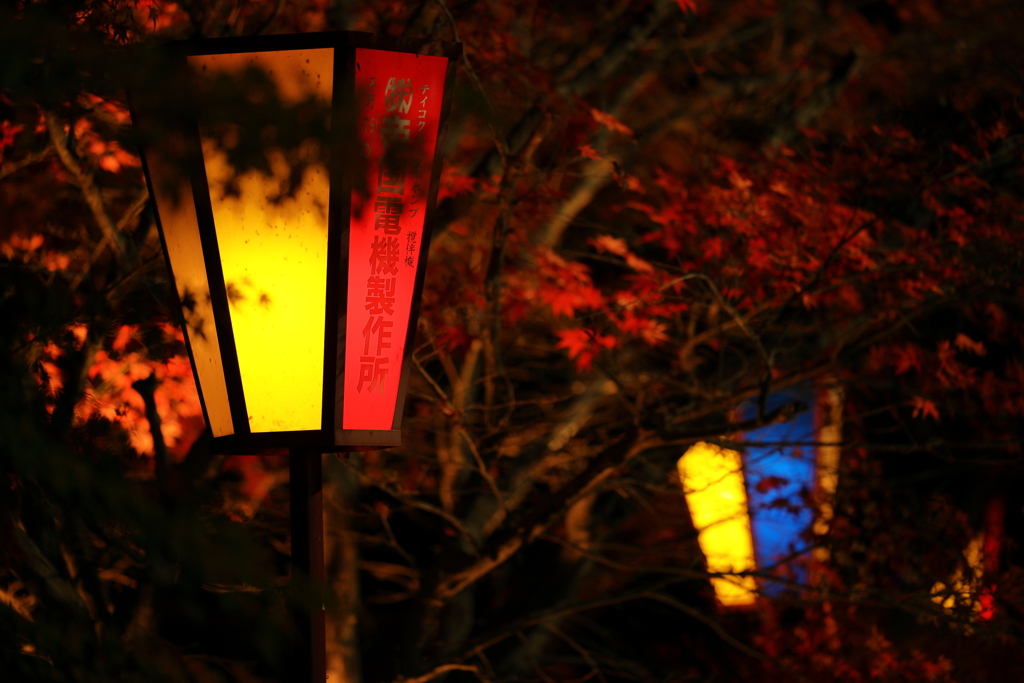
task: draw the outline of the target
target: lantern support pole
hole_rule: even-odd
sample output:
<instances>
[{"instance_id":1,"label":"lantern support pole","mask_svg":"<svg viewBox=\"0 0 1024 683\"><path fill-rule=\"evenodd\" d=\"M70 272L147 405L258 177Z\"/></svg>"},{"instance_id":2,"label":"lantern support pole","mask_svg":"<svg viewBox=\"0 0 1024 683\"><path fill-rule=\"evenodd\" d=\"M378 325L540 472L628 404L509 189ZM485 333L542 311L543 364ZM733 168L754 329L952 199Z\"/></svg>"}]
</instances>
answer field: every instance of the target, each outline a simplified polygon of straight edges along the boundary
<instances>
[{"instance_id":1,"label":"lantern support pole","mask_svg":"<svg viewBox=\"0 0 1024 683\"><path fill-rule=\"evenodd\" d=\"M291 549L293 577L300 575L316 589L322 590L325 582L322 481L322 464L320 452L306 448L289 449ZM326 676L325 610L321 601L320 606L298 614L298 639L293 679L295 683L324 683Z\"/></svg>"}]
</instances>

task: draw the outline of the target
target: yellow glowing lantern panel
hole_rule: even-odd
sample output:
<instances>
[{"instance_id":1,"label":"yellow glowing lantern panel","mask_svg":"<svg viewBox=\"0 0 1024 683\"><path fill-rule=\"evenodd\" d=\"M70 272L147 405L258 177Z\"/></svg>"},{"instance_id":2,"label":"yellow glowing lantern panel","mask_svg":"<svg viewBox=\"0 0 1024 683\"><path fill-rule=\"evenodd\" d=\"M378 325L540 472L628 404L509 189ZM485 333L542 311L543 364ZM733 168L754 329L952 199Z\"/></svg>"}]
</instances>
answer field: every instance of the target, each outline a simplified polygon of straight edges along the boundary
<instances>
[{"instance_id":1,"label":"yellow glowing lantern panel","mask_svg":"<svg viewBox=\"0 0 1024 683\"><path fill-rule=\"evenodd\" d=\"M321 429L322 413L328 227L329 173L322 161L322 141L304 139L288 148L275 147L274 130L260 131L267 168L234 169L229 160L230 136L215 136L201 126L203 156L211 197L211 204L250 429L253 433ZM330 107L333 85L333 48L188 57L193 68L208 79L226 75L241 82L258 69L275 88L280 107L309 110L309 103ZM258 91L251 96L254 107L262 104ZM297 180L292 169L303 169Z\"/></svg>"},{"instance_id":2,"label":"yellow glowing lantern panel","mask_svg":"<svg viewBox=\"0 0 1024 683\"><path fill-rule=\"evenodd\" d=\"M160 149L152 149L147 156L147 164L155 201L158 209L167 252L180 300L185 303L183 310L189 342L192 350L199 387L202 392L211 431L214 437L226 436L234 433L230 412L224 372L210 298L210 290L200 239L191 186L188 180L172 162L164 159ZM183 144L181 140L163 140L173 154L181 155Z\"/></svg>"},{"instance_id":3,"label":"yellow glowing lantern panel","mask_svg":"<svg viewBox=\"0 0 1024 683\"><path fill-rule=\"evenodd\" d=\"M725 606L749 605L754 602L756 585L753 577L738 575L755 569L755 557L740 453L700 441L692 447L679 459L677 464L685 495L701 549L705 556L709 573L726 575L710 579L718 601Z\"/></svg>"}]
</instances>

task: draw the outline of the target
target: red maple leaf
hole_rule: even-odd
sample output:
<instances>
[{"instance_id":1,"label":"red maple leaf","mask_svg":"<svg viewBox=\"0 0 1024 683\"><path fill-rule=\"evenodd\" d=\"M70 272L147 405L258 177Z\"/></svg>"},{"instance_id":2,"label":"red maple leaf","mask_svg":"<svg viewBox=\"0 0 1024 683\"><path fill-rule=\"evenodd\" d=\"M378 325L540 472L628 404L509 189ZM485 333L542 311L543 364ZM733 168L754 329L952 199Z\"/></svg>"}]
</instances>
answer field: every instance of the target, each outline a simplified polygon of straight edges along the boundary
<instances>
[{"instance_id":1,"label":"red maple leaf","mask_svg":"<svg viewBox=\"0 0 1024 683\"><path fill-rule=\"evenodd\" d=\"M581 155L586 158L594 160L600 160L603 158L601 154L595 150L592 146L588 144L583 144L579 149Z\"/></svg>"},{"instance_id":2,"label":"red maple leaf","mask_svg":"<svg viewBox=\"0 0 1024 683\"><path fill-rule=\"evenodd\" d=\"M986 355L987 351L983 343L972 339L963 333L959 333L954 340L954 344L959 350L969 351L974 354L980 356Z\"/></svg>"},{"instance_id":3,"label":"red maple leaf","mask_svg":"<svg viewBox=\"0 0 1024 683\"><path fill-rule=\"evenodd\" d=\"M913 412L912 416L915 418L922 417L932 417L937 423L940 419L940 415L938 410L933 401L917 396L913 397Z\"/></svg>"},{"instance_id":4,"label":"red maple leaf","mask_svg":"<svg viewBox=\"0 0 1024 683\"><path fill-rule=\"evenodd\" d=\"M614 115L592 108L591 113L594 120L611 131L620 133L629 136L633 135L632 129L627 126L618 119Z\"/></svg>"},{"instance_id":5,"label":"red maple leaf","mask_svg":"<svg viewBox=\"0 0 1024 683\"><path fill-rule=\"evenodd\" d=\"M592 366L593 361L602 348L607 349L615 348L618 344L618 339L611 335L601 335L591 330L575 328L556 331L560 342L555 346L566 350L581 372L589 370Z\"/></svg>"},{"instance_id":6,"label":"red maple leaf","mask_svg":"<svg viewBox=\"0 0 1024 683\"><path fill-rule=\"evenodd\" d=\"M677 4L684 13L697 13L697 5L696 0L676 0Z\"/></svg>"}]
</instances>

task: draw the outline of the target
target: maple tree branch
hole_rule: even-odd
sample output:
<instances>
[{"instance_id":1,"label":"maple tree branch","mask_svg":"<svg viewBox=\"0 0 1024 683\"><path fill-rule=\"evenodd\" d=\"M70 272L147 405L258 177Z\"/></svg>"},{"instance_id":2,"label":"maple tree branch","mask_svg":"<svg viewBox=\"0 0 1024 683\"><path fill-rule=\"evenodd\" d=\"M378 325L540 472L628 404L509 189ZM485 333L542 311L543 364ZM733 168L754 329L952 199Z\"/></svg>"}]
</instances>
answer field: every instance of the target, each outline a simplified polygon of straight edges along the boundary
<instances>
[{"instance_id":1,"label":"maple tree branch","mask_svg":"<svg viewBox=\"0 0 1024 683\"><path fill-rule=\"evenodd\" d=\"M551 451L557 451L565 447L568 442L583 428L590 419L598 402L605 398L618 392L618 385L613 381L599 376L593 378L583 385L583 389L564 416L550 431L550 437L545 447Z\"/></svg>"},{"instance_id":2,"label":"maple tree branch","mask_svg":"<svg viewBox=\"0 0 1024 683\"><path fill-rule=\"evenodd\" d=\"M55 151L52 143L48 143L43 149L37 152L29 154L25 157L17 161L6 162L0 169L0 181L21 169L39 162L43 160Z\"/></svg>"},{"instance_id":3,"label":"maple tree branch","mask_svg":"<svg viewBox=\"0 0 1024 683\"><path fill-rule=\"evenodd\" d=\"M1018 134L1003 139L997 149L984 157L977 160L957 167L937 179L932 185L936 185L947 181L959 175L970 173L980 177L979 173L992 169L1011 160L1013 152L1024 144L1024 135Z\"/></svg>"},{"instance_id":4,"label":"maple tree branch","mask_svg":"<svg viewBox=\"0 0 1024 683\"><path fill-rule=\"evenodd\" d=\"M203 24L203 18L200 14L193 0L181 0L181 5L185 10L193 30L192 37L204 37Z\"/></svg>"},{"instance_id":5,"label":"maple tree branch","mask_svg":"<svg viewBox=\"0 0 1024 683\"><path fill-rule=\"evenodd\" d=\"M23 527L23 524L10 524L10 543L26 562L27 567L35 576L39 582L46 586L50 597L54 598L73 614L77 612L88 613L89 609L83 597L69 579L61 574L43 551Z\"/></svg>"},{"instance_id":6,"label":"maple tree branch","mask_svg":"<svg viewBox=\"0 0 1024 683\"><path fill-rule=\"evenodd\" d=\"M493 121L497 119L497 115L491 103L475 70L471 64L466 49L462 50L462 64L474 87L490 111L491 116L486 122L494 140L495 149L499 155L503 169L507 165L510 151L505 139L494 127ZM455 42L461 42L457 28L455 18L444 0L435 0L443 12L449 24Z\"/></svg>"},{"instance_id":7,"label":"maple tree branch","mask_svg":"<svg viewBox=\"0 0 1024 683\"><path fill-rule=\"evenodd\" d=\"M568 616L595 609L622 604L640 598L647 592L653 590L659 590L680 582L679 578L673 577L656 582L651 586L643 590L620 593L612 597L605 597L566 605L562 604L521 618L502 630L492 635L484 635L477 644L462 654L461 659L477 656L484 651L511 636L523 628L561 619Z\"/></svg>"},{"instance_id":8,"label":"maple tree branch","mask_svg":"<svg viewBox=\"0 0 1024 683\"><path fill-rule=\"evenodd\" d=\"M772 379L772 372L773 362L771 357L767 352L758 336L756 336L736 309L727 302L712 279L701 274L697 274L697 278L705 282L722 308L726 310L746 336L752 341L764 366L758 402L758 418L763 420L767 397L769 393Z\"/></svg>"},{"instance_id":9,"label":"maple tree branch","mask_svg":"<svg viewBox=\"0 0 1024 683\"><path fill-rule=\"evenodd\" d=\"M439 665L428 672L419 676L407 678L405 677L399 677L395 679L394 683L426 683L450 671L467 671L472 673L481 681L485 683L489 683L488 679L484 677L476 665L472 665L453 663Z\"/></svg>"},{"instance_id":10,"label":"maple tree branch","mask_svg":"<svg viewBox=\"0 0 1024 683\"><path fill-rule=\"evenodd\" d=\"M161 430L161 421L155 400L155 391L159 383L155 374L151 373L148 377L135 381L131 386L143 399L145 408L144 413L149 425L156 460L155 465L158 480L165 478L167 472L173 464Z\"/></svg>"},{"instance_id":11,"label":"maple tree branch","mask_svg":"<svg viewBox=\"0 0 1024 683\"><path fill-rule=\"evenodd\" d=\"M687 446L703 439L719 437L723 432L736 433L752 431L770 424L786 422L809 407L797 401L784 404L777 408L762 415L760 414L752 418L713 429L700 429L671 435L649 446L648 449L669 446ZM756 392L750 391L751 396Z\"/></svg>"},{"instance_id":12,"label":"maple tree branch","mask_svg":"<svg viewBox=\"0 0 1024 683\"><path fill-rule=\"evenodd\" d=\"M536 659L533 652L536 648L531 648L529 641L521 630L516 630L514 634L520 642L521 646L517 652L528 662L536 675L545 683L558 683L548 675L539 664Z\"/></svg>"},{"instance_id":13,"label":"maple tree branch","mask_svg":"<svg viewBox=\"0 0 1024 683\"><path fill-rule=\"evenodd\" d=\"M435 0L421 0L413 11L405 26L404 35L415 38L431 38L437 35L437 21L441 13L441 9Z\"/></svg>"},{"instance_id":14,"label":"maple tree branch","mask_svg":"<svg viewBox=\"0 0 1024 683\"><path fill-rule=\"evenodd\" d=\"M484 479L501 509L508 513L504 500L496 483L489 473L477 447L468 434L465 429L460 426L456 429L458 429L459 434L466 443L475 460L480 475Z\"/></svg>"},{"instance_id":15,"label":"maple tree branch","mask_svg":"<svg viewBox=\"0 0 1024 683\"><path fill-rule=\"evenodd\" d=\"M771 656L759 650L750 647L738 640L726 631L718 621L706 615L701 611L661 593L652 591L640 594L641 596L667 605L697 620L711 628L714 633L726 643L739 651L763 662L774 664L791 676L795 680L806 683L807 679L779 659Z\"/></svg>"},{"instance_id":16,"label":"maple tree branch","mask_svg":"<svg viewBox=\"0 0 1024 683\"><path fill-rule=\"evenodd\" d=\"M730 316L736 325L752 342L764 366L764 372L761 386L759 414L764 413L763 403L770 387L772 363L771 358L764 347L760 339L751 329L745 320L734 307L727 302L712 279L701 273L690 273L675 278L663 284L658 289L632 301L606 308L604 312L609 312L624 309L682 282L693 279L700 280L706 284L718 303ZM724 329L720 326L707 332L706 336L714 336ZM600 312L590 313L587 317L595 315Z\"/></svg>"},{"instance_id":17,"label":"maple tree branch","mask_svg":"<svg viewBox=\"0 0 1024 683\"><path fill-rule=\"evenodd\" d=\"M515 554L520 548L538 538L578 500L592 493L611 476L617 467L643 451L670 445L687 445L699 440L720 435L721 429L710 429L675 435L671 440L651 438L650 434L642 435L635 429L594 457L583 471L535 507L512 528L507 529L504 534L495 534L481 549L481 556L467 568L441 577L434 591L435 600L448 599L484 576ZM748 431L774 422L790 419L799 406L790 402L764 415L730 426L730 431Z\"/></svg>"},{"instance_id":18,"label":"maple tree branch","mask_svg":"<svg viewBox=\"0 0 1024 683\"><path fill-rule=\"evenodd\" d=\"M487 302L486 317L481 335L485 364L484 380L485 402L484 420L487 425L491 425L491 412L495 403L494 378L502 373L498 349L502 323L501 318L501 279L508 235L511 229L512 206L519 177L524 173L540 144L547 135L552 125L552 116L545 112L542 122L535 129L529 141L506 166L499 188L497 214L492 231L491 247L484 279L484 294Z\"/></svg>"},{"instance_id":19,"label":"maple tree branch","mask_svg":"<svg viewBox=\"0 0 1024 683\"><path fill-rule=\"evenodd\" d=\"M133 202L124 212L116 225L117 232L121 232L126 229L128 225L140 215L146 206L150 198L147 188L143 187Z\"/></svg>"},{"instance_id":20,"label":"maple tree branch","mask_svg":"<svg viewBox=\"0 0 1024 683\"><path fill-rule=\"evenodd\" d=\"M481 578L508 559L527 543L531 542L559 518L576 500L590 492L610 475L614 467L627 459L637 448L639 433L634 430L626 435L594 457L585 469L571 481L535 506L515 527L507 530L505 534L493 536L483 549L481 557L464 569L441 576L433 592L435 600L446 600Z\"/></svg>"},{"instance_id":21,"label":"maple tree branch","mask_svg":"<svg viewBox=\"0 0 1024 683\"><path fill-rule=\"evenodd\" d=\"M479 356L482 350L483 344L480 339L474 339L470 344L463 361L462 369L456 376L456 381L453 387L453 405L460 415L465 414L466 406L478 363Z\"/></svg>"},{"instance_id":22,"label":"maple tree branch","mask_svg":"<svg viewBox=\"0 0 1024 683\"><path fill-rule=\"evenodd\" d=\"M615 176L617 166L624 166L640 155L643 144L657 138L687 117L684 109L677 109L647 125L644 130L636 134L630 153L624 158L609 154L604 158L589 161L580 174L584 180L579 181L568 198L561 203L541 233L539 243L552 248L557 245L565 231L572 222L593 200L598 194ZM628 85L621 89L614 104L607 112L617 117L659 70L669 53L667 44L652 59L649 67L637 75ZM765 85L774 84L773 80L760 79L755 82L745 78L744 83L754 82ZM607 138L606 134L602 133L602 139Z\"/></svg>"},{"instance_id":23,"label":"maple tree branch","mask_svg":"<svg viewBox=\"0 0 1024 683\"><path fill-rule=\"evenodd\" d=\"M593 674L603 683L608 683L606 678L600 667L587 650L574 640L554 625L546 622L542 627L552 633L564 642L565 642L583 658L591 668Z\"/></svg>"},{"instance_id":24,"label":"maple tree branch","mask_svg":"<svg viewBox=\"0 0 1024 683\"><path fill-rule=\"evenodd\" d=\"M771 30L784 20L790 17L802 3L795 1L789 1L781 10L764 20L753 24L744 29L739 29L735 21L741 15L729 16L713 30L695 37L683 40L680 47L683 51L693 56L703 56L754 39Z\"/></svg>"},{"instance_id":25,"label":"maple tree branch","mask_svg":"<svg viewBox=\"0 0 1024 683\"><path fill-rule=\"evenodd\" d=\"M619 160L614 156L610 155L605 158L589 160L580 174L584 180L579 181L569 197L561 203L542 232L538 243L551 248L555 247L570 224L593 200L598 193L612 178ZM646 69L637 74L628 84L619 90L614 103L606 112L617 118L622 112L656 76L657 72L663 65L672 47L671 43L666 43L650 61ZM602 130L594 146L600 153L609 136L607 131Z\"/></svg>"},{"instance_id":26,"label":"maple tree branch","mask_svg":"<svg viewBox=\"0 0 1024 683\"><path fill-rule=\"evenodd\" d=\"M698 580L706 579L717 574L706 571L698 571L665 567L638 565L632 565L620 563L552 534L546 533L537 537L560 545L594 562L615 570L656 574L664 574L682 578Z\"/></svg>"},{"instance_id":27,"label":"maple tree branch","mask_svg":"<svg viewBox=\"0 0 1024 683\"><path fill-rule=\"evenodd\" d=\"M861 61L860 56L855 50L851 50L833 69L827 81L814 92L807 100L789 116L777 125L767 141L770 147L778 147L789 143L801 128L806 126L826 112L835 101L850 79L856 72Z\"/></svg>"},{"instance_id":28,"label":"maple tree branch","mask_svg":"<svg viewBox=\"0 0 1024 683\"><path fill-rule=\"evenodd\" d=\"M88 257L84 266L71 280L68 287L73 291L77 290L80 284L89 274L103 252L110 243L110 241L105 234L98 242ZM139 216L149 200L148 189L144 187L134 202L125 211L117 222L116 229L121 234L132 221ZM123 278L120 284L124 284L131 276L137 273L149 263L144 263Z\"/></svg>"},{"instance_id":29,"label":"maple tree branch","mask_svg":"<svg viewBox=\"0 0 1024 683\"><path fill-rule=\"evenodd\" d=\"M64 369L64 385L57 397L52 414L51 424L60 432L67 434L71 428L75 417L75 408L84 394L89 378L89 372L102 345L102 336L107 328L109 321L105 313L95 314L87 329L85 339L80 348L76 349L72 346L64 357L68 364Z\"/></svg>"},{"instance_id":30,"label":"maple tree branch","mask_svg":"<svg viewBox=\"0 0 1024 683\"><path fill-rule=\"evenodd\" d=\"M449 523L466 540L470 547L477 551L477 545L472 536L458 518L444 510L428 503L419 500L413 497L407 496L370 477L344 459L339 459L346 467L353 471L364 485L371 486L385 493L397 501L437 516Z\"/></svg>"},{"instance_id":31,"label":"maple tree branch","mask_svg":"<svg viewBox=\"0 0 1024 683\"><path fill-rule=\"evenodd\" d=\"M456 503L455 487L462 480L466 461L462 444L462 429L461 422L465 415L467 399L483 345L481 339L474 339L465 355L461 372L456 372L454 364L449 360L450 368L446 366L446 370L451 370L450 381L452 388L452 414L447 417L453 418L451 426L445 435L446 439L439 439L437 458L441 473L438 483L438 494L444 509L450 512L454 511ZM441 353L442 359L448 355Z\"/></svg>"},{"instance_id":32,"label":"maple tree branch","mask_svg":"<svg viewBox=\"0 0 1024 683\"><path fill-rule=\"evenodd\" d=\"M561 204L543 232L539 243L553 248L559 241L565 230L575 217L585 209L599 192L613 177L616 163L621 160L610 158L591 161L581 174L584 178L574 189L570 197ZM854 52L854 57L843 61L833 73L833 77L792 116L796 126L804 126L825 111L851 76L858 62ZM729 32L724 40L688 44L684 49L688 56L699 45L702 51L710 52L735 43L751 39L778 25L782 15L792 12L792 4L779 15L760 23L737 35ZM668 50L663 47L652 61L653 65L632 81L630 85L623 89L610 113L617 115L637 93L644 82L660 65L668 55ZM672 126L682 117L676 112L649 126L643 134L637 136L637 140L649 140L658 136ZM781 135L778 128L771 138L773 144L782 144ZM743 83L773 84L774 80L752 80L748 78ZM635 157L639 148L630 156Z\"/></svg>"},{"instance_id":33,"label":"maple tree branch","mask_svg":"<svg viewBox=\"0 0 1024 683\"><path fill-rule=\"evenodd\" d=\"M507 518L509 513L517 508L526 498L533 489L534 484L541 475L553 468L565 462L568 456L561 452L555 452L549 454L540 460L529 465L519 479L513 481L513 485L505 500L505 508L496 508L490 518L484 524L481 531L481 538L488 538Z\"/></svg>"},{"instance_id":34,"label":"maple tree branch","mask_svg":"<svg viewBox=\"0 0 1024 683\"><path fill-rule=\"evenodd\" d=\"M598 55L596 59L571 78L556 85L557 90L564 95L572 97L583 96L606 81L624 62L628 56L644 45L655 30L678 6L674 0L655 0L646 8Z\"/></svg>"},{"instance_id":35,"label":"maple tree branch","mask_svg":"<svg viewBox=\"0 0 1024 683\"><path fill-rule=\"evenodd\" d=\"M574 75L554 84L554 91L569 99L585 96L603 83L625 62L626 58L643 45L654 31L677 6L673 0L656 0L646 8L629 24L623 28L615 39L589 64ZM504 139L509 153L516 153L533 138L538 126L543 125L545 114L539 98L520 118ZM484 177L496 175L499 159L492 150L472 170L471 177Z\"/></svg>"},{"instance_id":36,"label":"maple tree branch","mask_svg":"<svg viewBox=\"0 0 1024 683\"><path fill-rule=\"evenodd\" d=\"M455 412L454 406L447 394L441 387L426 371L419 360L414 356L412 356L413 363L422 377L426 380L441 400L444 407Z\"/></svg>"},{"instance_id":37,"label":"maple tree branch","mask_svg":"<svg viewBox=\"0 0 1024 683\"><path fill-rule=\"evenodd\" d=\"M117 229L107 213L99 188L95 184L92 173L86 172L74 157L68 147L68 141L62 124L52 112L45 111L44 116L51 142L64 167L71 173L104 237L118 260L124 256L124 249Z\"/></svg>"},{"instance_id":38,"label":"maple tree branch","mask_svg":"<svg viewBox=\"0 0 1024 683\"><path fill-rule=\"evenodd\" d=\"M277 0L274 8L267 18L255 31L252 35L261 35L270 28L270 27L280 14L284 5L284 0Z\"/></svg>"},{"instance_id":39,"label":"maple tree branch","mask_svg":"<svg viewBox=\"0 0 1024 683\"><path fill-rule=\"evenodd\" d=\"M575 218L590 204L600 191L612 178L616 161L611 158L603 158L598 160L590 160L581 172L582 180L574 187L570 196L560 204L543 230L538 243L542 246L553 248L560 242L565 231Z\"/></svg>"},{"instance_id":40,"label":"maple tree branch","mask_svg":"<svg viewBox=\"0 0 1024 683\"><path fill-rule=\"evenodd\" d=\"M436 343L436 337L433 335L428 326L428 333L431 339L431 344L437 353L438 359L448 379L449 385L453 389L459 385L460 374L450 356L445 349Z\"/></svg>"},{"instance_id":41,"label":"maple tree branch","mask_svg":"<svg viewBox=\"0 0 1024 683\"><path fill-rule=\"evenodd\" d=\"M604 73L610 76L632 52L641 46L673 9L676 3L658 0L619 33L592 63L572 76L567 76L554 86L555 92L568 97L583 97L603 82L594 75ZM682 42L680 49L690 54L703 56L756 38L775 27L793 14L799 3L790 1L781 11L769 18L740 31L729 18L715 32ZM527 141L544 116L539 97L522 115L506 136L499 136L502 141L501 145L485 154L469 173L473 179L497 175L505 161L496 150L503 146L511 153L517 152ZM440 219L439 231L451 223L453 213L457 211L455 199L449 197L439 202L437 213ZM674 115L656 127L659 133L672 126L680 116ZM581 211L586 205L582 194L576 201ZM655 60L667 58L668 54L659 50ZM628 97L632 86L627 86L620 94ZM585 187L584 192L597 191Z\"/></svg>"},{"instance_id":42,"label":"maple tree branch","mask_svg":"<svg viewBox=\"0 0 1024 683\"><path fill-rule=\"evenodd\" d=\"M698 408L672 418L671 423L686 423L725 410L731 409L745 400L753 398L761 394L759 388L736 392L725 398L715 401L708 401ZM792 373L774 380L773 385L779 389L795 386L836 370L837 364L831 360L801 371ZM751 423L756 422L757 418L747 422L729 426L722 431L740 431L744 429L752 429L769 423L778 417L776 409L765 414L760 425L742 426ZM712 438L716 435L702 431L700 433L706 436L694 438L699 432L692 432L674 436L675 442L681 445L705 438Z\"/></svg>"},{"instance_id":43,"label":"maple tree branch","mask_svg":"<svg viewBox=\"0 0 1024 683\"><path fill-rule=\"evenodd\" d=\"M545 114L541 125L537 126L527 143L515 156L507 167L499 186L498 201L498 214L492 230L492 241L488 265L485 276L485 292L493 314L496 318L500 313L500 277L504 261L506 242L511 222L511 210L517 182L529 163L540 144L549 131L552 124L551 114Z\"/></svg>"}]
</instances>

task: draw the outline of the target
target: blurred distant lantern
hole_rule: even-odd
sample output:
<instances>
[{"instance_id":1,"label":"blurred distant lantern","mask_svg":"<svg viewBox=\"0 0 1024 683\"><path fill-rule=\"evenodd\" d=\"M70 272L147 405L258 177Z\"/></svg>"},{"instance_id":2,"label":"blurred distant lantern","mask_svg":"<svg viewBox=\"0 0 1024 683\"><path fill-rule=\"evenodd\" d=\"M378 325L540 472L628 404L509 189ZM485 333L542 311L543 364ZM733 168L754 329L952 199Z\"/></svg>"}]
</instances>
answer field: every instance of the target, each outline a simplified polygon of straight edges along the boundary
<instances>
[{"instance_id":1,"label":"blurred distant lantern","mask_svg":"<svg viewBox=\"0 0 1024 683\"><path fill-rule=\"evenodd\" d=\"M837 488L842 426L843 390L834 386L822 390L801 386L777 391L767 397L765 409L770 412L789 404L802 404L808 408L785 421L771 423L738 436L744 453L705 442L692 445L676 463L692 519L718 601L724 607L741 607L755 604L757 592L779 596L795 582L804 583L808 579L806 553L809 538L825 536L834 513L832 500ZM736 413L741 420L753 420L757 415L756 402L742 405ZM814 545L812 558L823 563L829 554L823 545Z\"/></svg>"},{"instance_id":2,"label":"blurred distant lantern","mask_svg":"<svg viewBox=\"0 0 1024 683\"><path fill-rule=\"evenodd\" d=\"M403 407L440 169L440 154L459 45L432 41L400 41L366 34L329 33L183 41L164 46L145 86L132 88L131 103L169 271L182 303L185 337L213 447L217 452L252 453L286 447L292 450L293 555L298 567L314 579L322 578L322 522L320 518L320 452L400 445Z\"/></svg>"}]
</instances>

